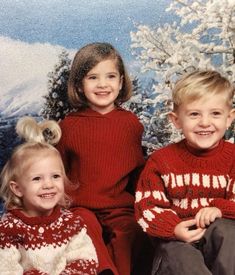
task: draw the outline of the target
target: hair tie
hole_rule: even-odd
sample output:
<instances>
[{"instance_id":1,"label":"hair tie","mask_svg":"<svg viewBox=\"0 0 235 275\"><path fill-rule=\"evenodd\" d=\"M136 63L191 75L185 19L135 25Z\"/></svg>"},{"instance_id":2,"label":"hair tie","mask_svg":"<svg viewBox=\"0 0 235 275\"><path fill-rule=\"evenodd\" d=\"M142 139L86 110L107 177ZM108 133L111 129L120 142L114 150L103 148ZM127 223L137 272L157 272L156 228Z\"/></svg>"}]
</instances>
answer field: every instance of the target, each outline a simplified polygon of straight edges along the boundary
<instances>
[{"instance_id":1,"label":"hair tie","mask_svg":"<svg viewBox=\"0 0 235 275\"><path fill-rule=\"evenodd\" d=\"M45 128L42 133L44 138L46 142L48 142L52 141L55 137L55 136L52 131L48 128Z\"/></svg>"}]
</instances>

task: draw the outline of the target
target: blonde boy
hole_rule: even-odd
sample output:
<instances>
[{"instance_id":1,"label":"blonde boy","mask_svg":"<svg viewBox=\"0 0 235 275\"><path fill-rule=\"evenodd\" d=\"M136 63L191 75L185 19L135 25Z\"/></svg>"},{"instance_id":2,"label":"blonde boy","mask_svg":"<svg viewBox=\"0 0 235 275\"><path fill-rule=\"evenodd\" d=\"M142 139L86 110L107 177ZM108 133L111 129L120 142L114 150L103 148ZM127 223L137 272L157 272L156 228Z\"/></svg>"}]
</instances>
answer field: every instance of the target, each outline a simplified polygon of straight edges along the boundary
<instances>
[{"instance_id":1,"label":"blonde boy","mask_svg":"<svg viewBox=\"0 0 235 275\"><path fill-rule=\"evenodd\" d=\"M182 77L176 84L173 93L173 111L168 115L177 129L181 129L185 138L178 143L172 144L153 153L150 157L140 177L137 188L135 206L137 220L145 232L152 236L156 247L156 255L153 267L152 274L165 275L172 274L197 275L201 274L205 275L209 274L220 275L235 274L235 194L235 145L223 139L226 129L230 126L235 116L235 111L232 107L234 92L234 86L224 77L215 71L196 71Z\"/></svg>"}]
</instances>

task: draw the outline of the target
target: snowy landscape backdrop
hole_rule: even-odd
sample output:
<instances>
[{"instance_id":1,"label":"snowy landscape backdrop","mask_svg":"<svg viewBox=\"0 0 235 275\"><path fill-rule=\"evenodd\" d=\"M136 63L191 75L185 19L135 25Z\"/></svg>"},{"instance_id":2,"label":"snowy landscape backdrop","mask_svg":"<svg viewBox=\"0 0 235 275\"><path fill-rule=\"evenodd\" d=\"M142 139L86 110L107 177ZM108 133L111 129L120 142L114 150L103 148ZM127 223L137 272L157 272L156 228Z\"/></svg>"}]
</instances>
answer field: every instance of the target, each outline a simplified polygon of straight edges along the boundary
<instances>
[{"instance_id":1,"label":"snowy landscape backdrop","mask_svg":"<svg viewBox=\"0 0 235 275\"><path fill-rule=\"evenodd\" d=\"M51 94L60 87L62 74L69 71L69 64L78 48L88 43L98 41L105 41L113 44L119 51L123 57L133 80L134 90L134 96L124 107L130 109L137 114L145 127L143 142L147 154L160 147L177 140L181 137L169 123L166 115L171 106L170 93L174 81L184 73L200 68L217 69L232 81L235 82L235 0L114 0L30 0L1 0L0 15L0 150L0 170L18 141L14 129L15 123L19 117L26 115L32 115L39 118L50 116L51 110L47 109L46 95L51 101ZM225 136L234 143L234 124Z\"/></svg>"}]
</instances>

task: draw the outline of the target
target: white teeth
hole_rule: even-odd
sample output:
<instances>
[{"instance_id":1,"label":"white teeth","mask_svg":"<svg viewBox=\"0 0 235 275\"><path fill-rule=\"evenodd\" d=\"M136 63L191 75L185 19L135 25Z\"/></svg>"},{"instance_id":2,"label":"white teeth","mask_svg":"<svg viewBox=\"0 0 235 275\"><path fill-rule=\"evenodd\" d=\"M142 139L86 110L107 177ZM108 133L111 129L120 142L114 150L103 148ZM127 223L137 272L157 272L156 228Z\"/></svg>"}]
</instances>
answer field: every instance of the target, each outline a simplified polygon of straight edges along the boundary
<instances>
[{"instance_id":1,"label":"white teeth","mask_svg":"<svg viewBox=\"0 0 235 275\"><path fill-rule=\"evenodd\" d=\"M45 198L51 198L55 195L53 194L42 194L44 195L40 195L40 197Z\"/></svg>"},{"instance_id":2,"label":"white teeth","mask_svg":"<svg viewBox=\"0 0 235 275\"><path fill-rule=\"evenodd\" d=\"M213 133L211 132L197 132L197 134L202 135L209 135Z\"/></svg>"}]
</instances>

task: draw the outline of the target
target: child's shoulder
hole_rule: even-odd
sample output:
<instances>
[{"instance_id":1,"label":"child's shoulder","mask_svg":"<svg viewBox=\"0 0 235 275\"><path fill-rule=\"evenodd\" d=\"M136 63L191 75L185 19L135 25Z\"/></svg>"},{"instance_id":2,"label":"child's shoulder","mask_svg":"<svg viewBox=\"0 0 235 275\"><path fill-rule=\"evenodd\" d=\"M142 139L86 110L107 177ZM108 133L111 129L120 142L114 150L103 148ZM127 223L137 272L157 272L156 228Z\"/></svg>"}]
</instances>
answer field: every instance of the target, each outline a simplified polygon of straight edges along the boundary
<instances>
[{"instance_id":1,"label":"child's shoulder","mask_svg":"<svg viewBox=\"0 0 235 275\"><path fill-rule=\"evenodd\" d=\"M8 231L10 230L14 230L14 228L18 227L21 222L21 220L20 220L11 213L11 211L7 212L9 211L6 212L1 216L0 221L0 231L4 229L3 228Z\"/></svg>"}]
</instances>

